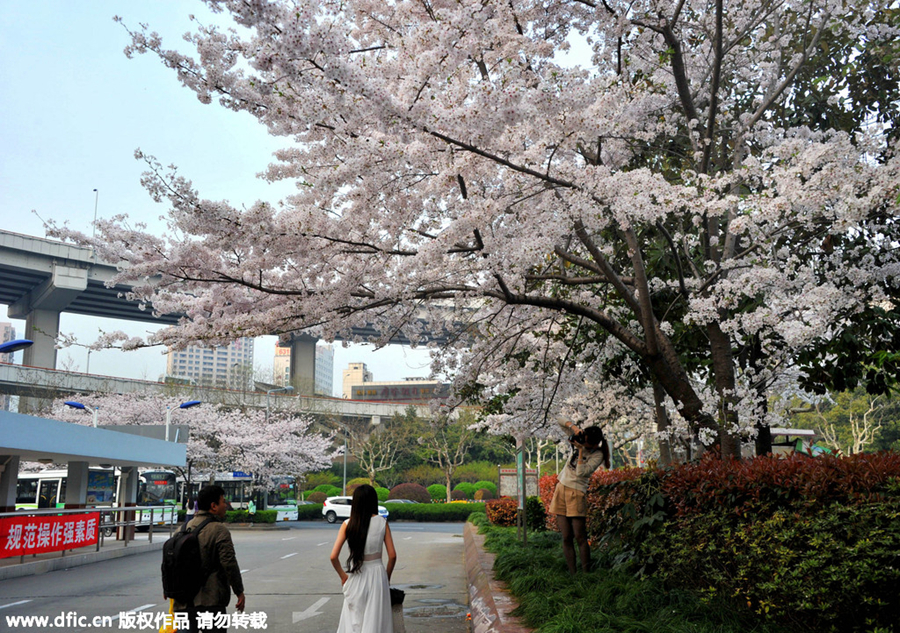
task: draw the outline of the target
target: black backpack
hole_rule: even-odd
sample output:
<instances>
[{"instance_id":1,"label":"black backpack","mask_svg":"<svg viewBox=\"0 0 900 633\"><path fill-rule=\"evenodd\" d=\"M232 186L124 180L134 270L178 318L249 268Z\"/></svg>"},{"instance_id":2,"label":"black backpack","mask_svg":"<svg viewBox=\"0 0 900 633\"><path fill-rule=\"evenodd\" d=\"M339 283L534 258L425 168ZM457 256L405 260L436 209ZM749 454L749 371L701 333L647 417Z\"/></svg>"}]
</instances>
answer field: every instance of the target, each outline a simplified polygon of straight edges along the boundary
<instances>
[{"instance_id":1,"label":"black backpack","mask_svg":"<svg viewBox=\"0 0 900 633\"><path fill-rule=\"evenodd\" d=\"M198 534L214 517L209 517L196 528L188 529L187 524L166 541L163 546L162 575L164 594L166 598L171 598L185 605L193 606L193 600L204 584L209 573L203 569L200 552L200 545Z\"/></svg>"}]
</instances>

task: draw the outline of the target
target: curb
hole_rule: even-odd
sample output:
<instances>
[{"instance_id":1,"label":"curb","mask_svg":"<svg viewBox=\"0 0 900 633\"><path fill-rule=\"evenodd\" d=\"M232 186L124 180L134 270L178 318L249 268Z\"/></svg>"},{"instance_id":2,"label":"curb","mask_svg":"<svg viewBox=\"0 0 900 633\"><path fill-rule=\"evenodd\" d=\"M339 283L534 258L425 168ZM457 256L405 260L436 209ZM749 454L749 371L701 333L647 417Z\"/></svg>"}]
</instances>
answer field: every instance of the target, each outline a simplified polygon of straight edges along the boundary
<instances>
[{"instance_id":1,"label":"curb","mask_svg":"<svg viewBox=\"0 0 900 633\"><path fill-rule=\"evenodd\" d=\"M133 555L162 550L164 541L134 545L76 554L72 554L25 563L0 567L0 581L20 577L36 575L58 570L71 568L102 561Z\"/></svg>"},{"instance_id":2,"label":"curb","mask_svg":"<svg viewBox=\"0 0 900 633\"><path fill-rule=\"evenodd\" d=\"M495 556L484 549L484 537L477 533L477 528L467 520L464 527L464 542L465 564L468 583L469 606L471 615L471 633L531 633L532 629L526 628L511 613L518 605L503 583L496 580L493 574L493 567Z\"/></svg>"}]
</instances>

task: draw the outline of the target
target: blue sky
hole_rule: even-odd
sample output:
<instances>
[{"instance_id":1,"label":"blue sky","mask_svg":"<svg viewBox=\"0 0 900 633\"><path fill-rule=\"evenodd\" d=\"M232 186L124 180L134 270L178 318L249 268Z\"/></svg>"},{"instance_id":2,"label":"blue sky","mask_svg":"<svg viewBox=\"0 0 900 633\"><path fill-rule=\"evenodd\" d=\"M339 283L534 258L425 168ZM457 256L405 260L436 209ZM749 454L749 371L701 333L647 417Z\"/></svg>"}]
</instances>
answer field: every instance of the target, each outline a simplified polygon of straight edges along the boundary
<instances>
[{"instance_id":1,"label":"blue sky","mask_svg":"<svg viewBox=\"0 0 900 633\"><path fill-rule=\"evenodd\" d=\"M129 28L137 29L143 21L159 32L168 48L186 46L180 36L191 28L189 13L206 23L217 19L200 2L148 0L37 1L4 3L0 31L0 179L0 229L44 237L43 218L69 222L72 227L88 232L96 209L99 218L124 213L162 233L165 207L152 201L138 182L144 165L132 157L137 147L166 165L173 163L207 197L246 205L258 199L277 200L292 189L288 183L271 186L256 177L284 141L272 138L248 115L201 104L157 59L144 55L128 60L122 51L129 41L128 32L112 18L119 14ZM339 390L340 371L350 362L366 362L379 381L427 375L427 353L393 346L377 353L362 345L340 350L338 343L335 358L335 388ZM166 370L163 350L145 350L124 355L114 350L91 354L91 373L156 380ZM90 344L102 330L122 329L136 335L146 331L147 325L63 315L60 329ZM85 349L60 350L58 365L84 371L87 357ZM271 365L275 337L263 337L256 345L256 365ZM24 334L24 321L13 321L20 336ZM0 320L6 320L6 306L0 306Z\"/></svg>"}]
</instances>

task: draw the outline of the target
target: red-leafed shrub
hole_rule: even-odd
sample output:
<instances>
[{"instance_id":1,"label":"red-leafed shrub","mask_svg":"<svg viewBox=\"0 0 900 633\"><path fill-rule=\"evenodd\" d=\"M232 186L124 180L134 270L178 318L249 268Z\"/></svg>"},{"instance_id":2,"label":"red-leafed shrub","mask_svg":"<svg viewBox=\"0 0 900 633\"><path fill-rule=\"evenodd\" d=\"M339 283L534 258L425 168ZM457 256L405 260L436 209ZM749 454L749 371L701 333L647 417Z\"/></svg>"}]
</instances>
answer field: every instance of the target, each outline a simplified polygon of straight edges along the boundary
<instances>
[{"instance_id":1,"label":"red-leafed shrub","mask_svg":"<svg viewBox=\"0 0 900 633\"><path fill-rule=\"evenodd\" d=\"M318 504L322 504L326 500L327 496L324 492L313 492L306 495L306 500Z\"/></svg>"},{"instance_id":2,"label":"red-leafed shrub","mask_svg":"<svg viewBox=\"0 0 900 633\"><path fill-rule=\"evenodd\" d=\"M900 495L900 454L884 452L855 455L847 458L794 456L787 458L764 457L741 461L706 457L697 462L665 469L608 471L594 474L588 492L588 531L592 542L616 543L637 566L673 586L686 587L706 595L734 600L743 608L748 606L765 618L822 631L858 631L890 627L900 616ZM542 483L541 495L552 490L549 481Z\"/></svg>"},{"instance_id":3,"label":"red-leafed shrub","mask_svg":"<svg viewBox=\"0 0 900 633\"><path fill-rule=\"evenodd\" d=\"M476 501L486 501L491 500L495 497L492 491L488 489L480 489L476 491L476 492L474 497Z\"/></svg>"},{"instance_id":4,"label":"red-leafed shrub","mask_svg":"<svg viewBox=\"0 0 900 633\"><path fill-rule=\"evenodd\" d=\"M453 490L451 493L451 500L454 501L466 500L467 498L466 493L461 490Z\"/></svg>"},{"instance_id":5,"label":"red-leafed shrub","mask_svg":"<svg viewBox=\"0 0 900 633\"><path fill-rule=\"evenodd\" d=\"M405 483L398 485L391 489L388 500L395 499L407 499L421 503L431 503L431 495L425 487L419 484L413 483Z\"/></svg>"},{"instance_id":6,"label":"red-leafed shrub","mask_svg":"<svg viewBox=\"0 0 900 633\"><path fill-rule=\"evenodd\" d=\"M485 504L486 515L491 523L502 527L510 527L516 525L517 517L517 509L518 505L516 501L507 497L489 501Z\"/></svg>"}]
</instances>

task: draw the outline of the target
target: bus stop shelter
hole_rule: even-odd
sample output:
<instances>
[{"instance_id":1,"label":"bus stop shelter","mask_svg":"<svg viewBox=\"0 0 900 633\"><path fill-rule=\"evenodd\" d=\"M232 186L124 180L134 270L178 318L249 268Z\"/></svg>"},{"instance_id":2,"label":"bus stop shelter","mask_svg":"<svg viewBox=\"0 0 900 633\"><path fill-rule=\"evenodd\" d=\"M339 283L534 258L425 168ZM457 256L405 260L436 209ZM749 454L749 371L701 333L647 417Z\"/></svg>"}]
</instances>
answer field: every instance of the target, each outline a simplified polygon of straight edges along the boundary
<instances>
[{"instance_id":1,"label":"bus stop shelter","mask_svg":"<svg viewBox=\"0 0 900 633\"><path fill-rule=\"evenodd\" d=\"M186 445L119 431L91 427L28 415L4 411L0 411L0 512L15 511L16 486L19 466L22 461L37 461L43 463L68 463L68 482L65 502L67 507L84 507L87 489L88 470L90 466L117 467L121 469L123 482L121 503L132 504L137 500L138 467L183 467L186 463Z\"/></svg>"}]
</instances>

